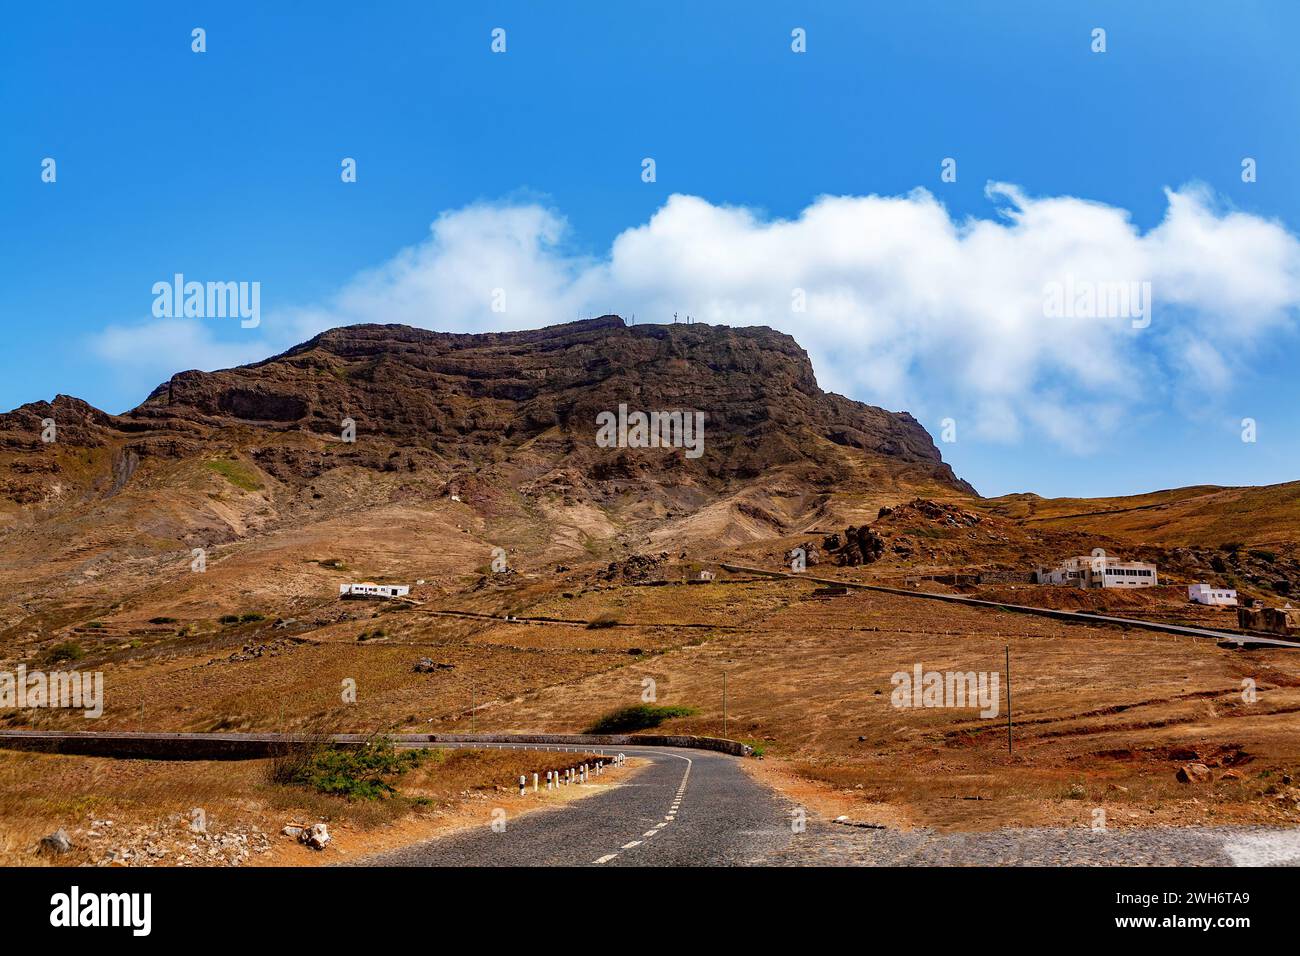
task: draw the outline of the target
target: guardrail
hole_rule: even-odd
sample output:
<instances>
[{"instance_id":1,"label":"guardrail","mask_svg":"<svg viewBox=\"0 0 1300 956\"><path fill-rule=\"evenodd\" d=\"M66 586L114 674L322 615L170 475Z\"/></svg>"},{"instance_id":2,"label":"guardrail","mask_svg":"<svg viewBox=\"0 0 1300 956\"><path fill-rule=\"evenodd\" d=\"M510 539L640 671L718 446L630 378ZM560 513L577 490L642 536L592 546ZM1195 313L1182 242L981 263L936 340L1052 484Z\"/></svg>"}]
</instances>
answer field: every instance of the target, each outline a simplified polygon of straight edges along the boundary
<instances>
[{"instance_id":1,"label":"guardrail","mask_svg":"<svg viewBox=\"0 0 1300 956\"><path fill-rule=\"evenodd\" d=\"M293 734L181 733L112 731L67 732L10 730L0 731L0 748L78 755L144 759L201 760L235 760L273 757L314 738ZM708 750L739 756L751 755L753 749L736 740L689 735L499 734L393 734L384 736L403 747L447 744L470 745L476 744L513 746L522 749L545 749L557 747L671 747ZM375 738L371 735L339 734L329 737L332 744L342 747L358 747Z\"/></svg>"}]
</instances>

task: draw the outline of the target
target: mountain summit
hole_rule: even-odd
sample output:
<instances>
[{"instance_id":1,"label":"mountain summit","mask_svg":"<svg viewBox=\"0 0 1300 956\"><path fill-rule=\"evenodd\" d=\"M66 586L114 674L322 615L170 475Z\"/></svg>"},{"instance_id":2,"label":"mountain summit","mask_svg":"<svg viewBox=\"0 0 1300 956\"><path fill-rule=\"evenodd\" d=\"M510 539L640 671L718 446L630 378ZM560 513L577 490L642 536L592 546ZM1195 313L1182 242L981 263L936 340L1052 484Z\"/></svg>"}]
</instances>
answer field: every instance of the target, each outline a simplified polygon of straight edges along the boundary
<instances>
[{"instance_id":1,"label":"mountain summit","mask_svg":"<svg viewBox=\"0 0 1300 956\"><path fill-rule=\"evenodd\" d=\"M146 558L159 551L212 545L400 502L464 501L484 521L509 523L513 533L590 552L615 542L741 541L797 532L820 522L872 516L874 507L919 493L955 497L975 494L946 466L929 435L910 415L885 411L819 389L808 356L791 337L773 330L692 324L630 326L612 315L530 331L455 335L390 324L335 328L266 361L218 372L179 372L124 415L110 415L67 395L0 414L0 500L8 545L81 566L93 556ZM616 443L597 441L600 415L664 417L666 447L647 447L633 429ZM689 456L671 440L683 414L702 422L700 446Z\"/></svg>"}]
</instances>

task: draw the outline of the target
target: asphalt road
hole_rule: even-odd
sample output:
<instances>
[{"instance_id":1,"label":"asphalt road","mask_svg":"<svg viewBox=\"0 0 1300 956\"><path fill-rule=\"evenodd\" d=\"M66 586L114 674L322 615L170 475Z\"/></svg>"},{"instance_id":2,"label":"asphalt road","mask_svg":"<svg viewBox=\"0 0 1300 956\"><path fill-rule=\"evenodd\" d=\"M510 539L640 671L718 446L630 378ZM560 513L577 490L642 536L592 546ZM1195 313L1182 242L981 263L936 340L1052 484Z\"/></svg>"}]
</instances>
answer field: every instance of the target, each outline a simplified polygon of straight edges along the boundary
<instances>
[{"instance_id":1,"label":"asphalt road","mask_svg":"<svg viewBox=\"0 0 1300 956\"><path fill-rule=\"evenodd\" d=\"M651 760L650 765L619 786L552 810L538 811L507 821L503 832L493 832L487 803L483 826L359 861L355 865L404 866L696 866L719 865L802 866L1271 866L1300 864L1300 828L1234 827L1165 827L1095 832L1088 828L1020 828L968 833L942 833L925 828L910 831L863 829L810 819L798 834L791 825L794 807L744 773L737 758L705 751L626 746L621 752ZM494 746L480 743L442 746Z\"/></svg>"},{"instance_id":2,"label":"asphalt road","mask_svg":"<svg viewBox=\"0 0 1300 956\"><path fill-rule=\"evenodd\" d=\"M366 859L360 865L407 866L671 866L738 865L758 862L784 850L793 840L790 809L767 788L755 782L741 767L737 758L702 750L624 747L619 752L651 762L618 786L552 810L542 810L506 820L502 833L491 829L491 807L486 805L483 826Z\"/></svg>"}]
</instances>

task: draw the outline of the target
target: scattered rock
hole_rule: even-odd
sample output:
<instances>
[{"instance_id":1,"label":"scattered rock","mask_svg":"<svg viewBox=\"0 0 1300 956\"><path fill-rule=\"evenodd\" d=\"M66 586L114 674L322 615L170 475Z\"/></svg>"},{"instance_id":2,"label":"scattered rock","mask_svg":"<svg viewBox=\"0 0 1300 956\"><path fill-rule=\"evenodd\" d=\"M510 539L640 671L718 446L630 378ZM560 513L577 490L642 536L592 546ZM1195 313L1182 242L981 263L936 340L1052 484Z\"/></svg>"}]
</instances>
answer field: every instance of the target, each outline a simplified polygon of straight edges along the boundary
<instances>
[{"instance_id":1,"label":"scattered rock","mask_svg":"<svg viewBox=\"0 0 1300 956\"><path fill-rule=\"evenodd\" d=\"M819 564L821 560L821 553L814 541L806 541L799 544L785 554L785 561L788 566L793 563L797 556L796 552L802 549L806 568Z\"/></svg>"},{"instance_id":2,"label":"scattered rock","mask_svg":"<svg viewBox=\"0 0 1300 956\"><path fill-rule=\"evenodd\" d=\"M448 663L436 662L427 657L422 657L416 661L413 667L414 672L421 673L428 673L437 671L454 669L454 665Z\"/></svg>"},{"instance_id":3,"label":"scattered rock","mask_svg":"<svg viewBox=\"0 0 1300 956\"><path fill-rule=\"evenodd\" d=\"M667 552L661 552L657 557L643 554L634 554L623 560L612 562L601 572L597 574L598 580L613 581L620 579L628 581L642 581L650 579L652 574L657 573L669 556Z\"/></svg>"},{"instance_id":4,"label":"scattered rock","mask_svg":"<svg viewBox=\"0 0 1300 956\"><path fill-rule=\"evenodd\" d=\"M325 823L317 823L302 831L298 837L299 842L315 850L322 850L330 843L331 839Z\"/></svg>"},{"instance_id":5,"label":"scattered rock","mask_svg":"<svg viewBox=\"0 0 1300 956\"><path fill-rule=\"evenodd\" d=\"M868 526L864 525L859 527L849 526L844 533L844 542L835 555L837 563L842 566L853 566L872 563L879 559L884 553L886 545L884 539Z\"/></svg>"},{"instance_id":6,"label":"scattered rock","mask_svg":"<svg viewBox=\"0 0 1300 956\"><path fill-rule=\"evenodd\" d=\"M278 639L268 643L250 643L243 645L240 651L231 654L225 658L208 660L207 664L232 663L252 661L266 656L273 657L296 648L302 642L291 639Z\"/></svg>"},{"instance_id":7,"label":"scattered rock","mask_svg":"<svg viewBox=\"0 0 1300 956\"><path fill-rule=\"evenodd\" d=\"M1179 782L1186 783L1200 783L1208 781L1211 775L1210 768L1202 763L1188 763L1178 770L1176 776Z\"/></svg>"},{"instance_id":8,"label":"scattered rock","mask_svg":"<svg viewBox=\"0 0 1300 956\"><path fill-rule=\"evenodd\" d=\"M43 837L39 842L38 852L45 854L54 854L59 855L72 851L73 845L66 831L61 828Z\"/></svg>"}]
</instances>

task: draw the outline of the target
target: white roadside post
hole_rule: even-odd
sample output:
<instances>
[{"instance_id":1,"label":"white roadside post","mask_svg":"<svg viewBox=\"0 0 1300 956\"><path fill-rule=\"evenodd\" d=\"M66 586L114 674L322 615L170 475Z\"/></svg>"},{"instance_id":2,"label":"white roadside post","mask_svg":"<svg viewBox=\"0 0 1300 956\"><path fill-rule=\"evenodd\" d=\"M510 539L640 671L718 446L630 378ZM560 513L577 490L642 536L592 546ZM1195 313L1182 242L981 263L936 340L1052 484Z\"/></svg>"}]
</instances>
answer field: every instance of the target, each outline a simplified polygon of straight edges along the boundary
<instances>
[{"instance_id":1,"label":"white roadside post","mask_svg":"<svg viewBox=\"0 0 1300 956\"><path fill-rule=\"evenodd\" d=\"M539 789L539 776L537 772L533 772L533 791L536 793Z\"/></svg>"},{"instance_id":2,"label":"white roadside post","mask_svg":"<svg viewBox=\"0 0 1300 956\"><path fill-rule=\"evenodd\" d=\"M526 779L525 775L520 775L519 782L519 795L522 796L525 794L526 786Z\"/></svg>"}]
</instances>

